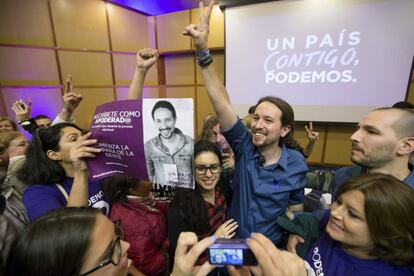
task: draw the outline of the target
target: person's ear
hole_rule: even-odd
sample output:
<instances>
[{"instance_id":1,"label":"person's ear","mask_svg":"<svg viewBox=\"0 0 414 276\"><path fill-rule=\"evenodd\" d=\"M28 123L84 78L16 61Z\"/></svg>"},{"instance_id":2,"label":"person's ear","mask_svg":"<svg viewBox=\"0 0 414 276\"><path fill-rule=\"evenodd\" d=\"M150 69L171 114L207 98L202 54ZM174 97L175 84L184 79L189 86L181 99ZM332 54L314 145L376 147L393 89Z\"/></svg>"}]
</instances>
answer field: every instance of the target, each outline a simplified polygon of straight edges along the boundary
<instances>
[{"instance_id":1,"label":"person's ear","mask_svg":"<svg viewBox=\"0 0 414 276\"><path fill-rule=\"evenodd\" d=\"M412 155L410 154L414 152L414 137L406 137L402 138L400 146L398 149L397 153L401 155Z\"/></svg>"},{"instance_id":2,"label":"person's ear","mask_svg":"<svg viewBox=\"0 0 414 276\"><path fill-rule=\"evenodd\" d=\"M288 135L291 130L291 126L289 125L284 125L286 126L282 126L281 133L282 134L279 136L284 137L287 135Z\"/></svg>"},{"instance_id":3,"label":"person's ear","mask_svg":"<svg viewBox=\"0 0 414 276\"><path fill-rule=\"evenodd\" d=\"M48 158L55 161L59 161L62 160L60 152L57 152L52 150L48 150L46 154L47 154Z\"/></svg>"}]
</instances>

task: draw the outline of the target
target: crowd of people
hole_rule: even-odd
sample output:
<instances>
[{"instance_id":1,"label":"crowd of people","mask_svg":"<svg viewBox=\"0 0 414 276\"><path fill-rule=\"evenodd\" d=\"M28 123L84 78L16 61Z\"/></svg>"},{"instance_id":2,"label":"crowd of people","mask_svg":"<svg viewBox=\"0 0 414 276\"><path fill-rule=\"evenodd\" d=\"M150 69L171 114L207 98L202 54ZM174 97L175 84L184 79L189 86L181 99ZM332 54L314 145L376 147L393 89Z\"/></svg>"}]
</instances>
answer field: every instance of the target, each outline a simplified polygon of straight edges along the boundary
<instances>
[{"instance_id":1,"label":"crowd of people","mask_svg":"<svg viewBox=\"0 0 414 276\"><path fill-rule=\"evenodd\" d=\"M151 115L161 132L145 144L149 179L136 179L123 175L109 177L101 181L91 181L85 161L100 154L96 139L90 139L91 133L78 127L72 117L83 96L74 91L71 76L66 81L62 110L53 121L44 114L31 118L31 101L17 100L12 107L18 124L33 136L30 142L12 119L0 116L0 274L13 275L212 275L414 275L414 174L411 159L414 149L414 107L403 103L374 110L363 118L350 138L352 142L351 159L354 165L326 173L332 198L330 208L310 213L303 210L304 188L311 186L308 179L317 179L326 185L326 179L313 178L305 163L319 137L311 123L305 127L310 142L303 148L294 138L295 124L293 109L285 100L272 96L263 97L249 109L249 115L242 119L238 117L225 88L212 64L213 57L208 48L209 25L213 2L207 8L200 4L200 22L185 27L183 34L191 37L205 87L215 113L206 116L201 134L195 143L175 127L176 113L167 101L158 101ZM218 239L244 239L257 260L258 266L236 266L217 267L209 263L206 250ZM136 55L136 68L127 99L141 99L146 73L157 61L160 53L155 49L142 49ZM164 164L174 164L194 179L194 188L162 187L165 182L155 169ZM161 161L154 156L159 153L168 156ZM183 153L188 164L181 168Z\"/></svg>"}]
</instances>

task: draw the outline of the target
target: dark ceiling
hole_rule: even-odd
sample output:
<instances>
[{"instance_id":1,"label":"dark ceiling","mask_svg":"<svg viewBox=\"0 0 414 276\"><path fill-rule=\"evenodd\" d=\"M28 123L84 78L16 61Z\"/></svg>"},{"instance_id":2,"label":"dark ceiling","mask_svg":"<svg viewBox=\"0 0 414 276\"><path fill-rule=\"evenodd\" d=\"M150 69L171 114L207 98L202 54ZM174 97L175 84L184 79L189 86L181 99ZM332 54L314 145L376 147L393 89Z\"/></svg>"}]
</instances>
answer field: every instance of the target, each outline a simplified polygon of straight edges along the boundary
<instances>
[{"instance_id":1,"label":"dark ceiling","mask_svg":"<svg viewBox=\"0 0 414 276\"><path fill-rule=\"evenodd\" d=\"M118 5L141 13L147 15L157 15L185 10L196 8L198 7L200 0L104 0L104 1ZM259 3L264 2L277 1L279 0L214 0L215 4L220 4L221 8L241 5ZM204 0L205 6L210 0Z\"/></svg>"}]
</instances>

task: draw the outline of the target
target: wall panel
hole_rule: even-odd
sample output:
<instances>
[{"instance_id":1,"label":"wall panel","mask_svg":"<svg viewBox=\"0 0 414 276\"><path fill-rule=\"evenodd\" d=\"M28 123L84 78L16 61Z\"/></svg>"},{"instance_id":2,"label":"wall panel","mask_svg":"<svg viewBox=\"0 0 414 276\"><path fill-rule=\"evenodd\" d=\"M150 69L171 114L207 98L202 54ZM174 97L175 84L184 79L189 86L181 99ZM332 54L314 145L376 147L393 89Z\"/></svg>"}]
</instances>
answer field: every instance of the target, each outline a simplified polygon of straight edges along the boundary
<instances>
[{"instance_id":1,"label":"wall panel","mask_svg":"<svg viewBox=\"0 0 414 276\"><path fill-rule=\"evenodd\" d=\"M75 85L76 86L80 85L85 86L112 85L112 72L109 54L103 53L82 52L60 51L59 56L61 68L62 78L64 80L68 74L71 74Z\"/></svg>"},{"instance_id":2,"label":"wall panel","mask_svg":"<svg viewBox=\"0 0 414 276\"><path fill-rule=\"evenodd\" d=\"M0 47L0 83L3 85L55 85L59 84L59 78L54 50L34 49L7 47Z\"/></svg>"},{"instance_id":3,"label":"wall panel","mask_svg":"<svg viewBox=\"0 0 414 276\"><path fill-rule=\"evenodd\" d=\"M190 24L190 11L189 10L161 15L156 17L157 23L157 34L158 48L160 52L169 52L174 51L187 50L191 48L190 38L181 34L184 29L184 27Z\"/></svg>"},{"instance_id":4,"label":"wall panel","mask_svg":"<svg viewBox=\"0 0 414 276\"><path fill-rule=\"evenodd\" d=\"M176 85L189 84L194 84L195 80L194 75L195 74L194 55L192 54L177 54L173 55L165 55L165 63L166 85L173 85L178 84Z\"/></svg>"},{"instance_id":5,"label":"wall panel","mask_svg":"<svg viewBox=\"0 0 414 276\"><path fill-rule=\"evenodd\" d=\"M347 126L330 126L328 131L327 140L325 151L325 157L322 161L325 163L347 165L351 164L350 157L351 146L351 142L350 138L352 134L355 130L355 127Z\"/></svg>"},{"instance_id":6,"label":"wall panel","mask_svg":"<svg viewBox=\"0 0 414 276\"><path fill-rule=\"evenodd\" d=\"M148 47L148 21L146 16L137 13L114 5L107 4L110 25L112 48L115 51L119 51L136 52L140 49Z\"/></svg>"},{"instance_id":7,"label":"wall panel","mask_svg":"<svg viewBox=\"0 0 414 276\"><path fill-rule=\"evenodd\" d=\"M143 96L143 98L159 98L160 90L162 88L156 87L144 87ZM128 88L117 88L116 90L117 96L117 100L127 100L128 94Z\"/></svg>"},{"instance_id":8,"label":"wall panel","mask_svg":"<svg viewBox=\"0 0 414 276\"><path fill-rule=\"evenodd\" d=\"M89 49L96 50L109 50L109 44L105 7L105 1L89 0L51 0L51 6L55 30L56 34L57 46L67 48Z\"/></svg>"},{"instance_id":9,"label":"wall panel","mask_svg":"<svg viewBox=\"0 0 414 276\"><path fill-rule=\"evenodd\" d=\"M127 85L129 86L133 78L136 67L136 55L114 54L114 61L115 79L117 85ZM145 80L145 85L157 85L158 83L157 67L155 63L147 73Z\"/></svg>"},{"instance_id":10,"label":"wall panel","mask_svg":"<svg viewBox=\"0 0 414 276\"><path fill-rule=\"evenodd\" d=\"M39 46L53 46L53 37L48 8L47 0L38 0L34 1L20 0L2 0L0 3L1 18L0 31L0 43L23 44L27 44Z\"/></svg>"},{"instance_id":11,"label":"wall panel","mask_svg":"<svg viewBox=\"0 0 414 276\"><path fill-rule=\"evenodd\" d=\"M210 113L214 113L214 110L209 99L207 95L207 93L204 87L197 87L196 90L197 95L196 114L197 132L197 136L201 134L202 129L203 125L203 119L206 115Z\"/></svg>"}]
</instances>

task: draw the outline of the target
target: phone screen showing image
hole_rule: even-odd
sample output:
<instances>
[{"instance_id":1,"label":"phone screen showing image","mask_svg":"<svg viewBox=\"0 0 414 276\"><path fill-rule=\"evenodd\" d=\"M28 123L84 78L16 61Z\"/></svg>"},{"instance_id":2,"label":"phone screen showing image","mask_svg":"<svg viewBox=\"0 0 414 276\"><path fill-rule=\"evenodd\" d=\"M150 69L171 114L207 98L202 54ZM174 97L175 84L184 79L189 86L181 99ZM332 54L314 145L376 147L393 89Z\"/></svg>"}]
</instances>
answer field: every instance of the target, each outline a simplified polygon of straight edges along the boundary
<instances>
[{"instance_id":1,"label":"phone screen showing image","mask_svg":"<svg viewBox=\"0 0 414 276\"><path fill-rule=\"evenodd\" d=\"M243 265L243 249L209 249L209 260L211 264L218 265Z\"/></svg>"}]
</instances>

